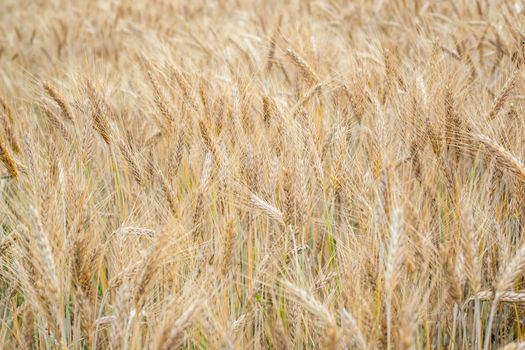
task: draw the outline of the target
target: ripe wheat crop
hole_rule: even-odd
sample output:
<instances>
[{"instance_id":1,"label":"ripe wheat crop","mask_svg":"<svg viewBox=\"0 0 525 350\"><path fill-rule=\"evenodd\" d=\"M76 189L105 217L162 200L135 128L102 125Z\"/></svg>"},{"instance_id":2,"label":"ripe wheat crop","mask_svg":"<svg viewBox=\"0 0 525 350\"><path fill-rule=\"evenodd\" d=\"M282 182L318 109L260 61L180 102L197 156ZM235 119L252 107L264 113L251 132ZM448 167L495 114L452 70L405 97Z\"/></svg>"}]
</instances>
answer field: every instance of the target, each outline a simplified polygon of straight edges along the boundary
<instances>
[{"instance_id":1,"label":"ripe wheat crop","mask_svg":"<svg viewBox=\"0 0 525 350\"><path fill-rule=\"evenodd\" d=\"M260 0L1 0L0 15L0 349L30 349L525 349L525 325L525 2L521 0Z\"/></svg>"}]
</instances>

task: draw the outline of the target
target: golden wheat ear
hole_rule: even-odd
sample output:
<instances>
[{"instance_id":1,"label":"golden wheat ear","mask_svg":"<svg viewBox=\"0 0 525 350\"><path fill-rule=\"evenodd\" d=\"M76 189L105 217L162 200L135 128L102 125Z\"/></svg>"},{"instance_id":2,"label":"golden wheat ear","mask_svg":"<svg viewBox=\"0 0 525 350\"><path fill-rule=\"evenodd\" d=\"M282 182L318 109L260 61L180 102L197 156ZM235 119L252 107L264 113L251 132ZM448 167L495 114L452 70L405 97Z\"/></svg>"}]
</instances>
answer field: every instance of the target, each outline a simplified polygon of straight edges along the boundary
<instances>
[{"instance_id":1,"label":"golden wheat ear","mask_svg":"<svg viewBox=\"0 0 525 350\"><path fill-rule=\"evenodd\" d=\"M16 178L19 174L19 172L18 167L15 161L10 154L5 144L5 142L4 144L0 138L0 161L3 163L7 170L10 176Z\"/></svg>"},{"instance_id":2,"label":"golden wheat ear","mask_svg":"<svg viewBox=\"0 0 525 350\"><path fill-rule=\"evenodd\" d=\"M44 82L43 87L45 91L61 109L63 117L70 122L74 122L73 114L69 105L64 96L60 94L56 88L48 82Z\"/></svg>"},{"instance_id":3,"label":"golden wheat ear","mask_svg":"<svg viewBox=\"0 0 525 350\"><path fill-rule=\"evenodd\" d=\"M293 49L289 48L285 51L287 55L292 62L299 70L301 74L307 83L311 86L317 85L320 81L317 75L305 59L299 56Z\"/></svg>"},{"instance_id":4,"label":"golden wheat ear","mask_svg":"<svg viewBox=\"0 0 525 350\"><path fill-rule=\"evenodd\" d=\"M485 146L490 156L492 156L496 161L501 170L505 170L513 172L521 181L525 181L525 165L511 153L498 143L487 136L482 134L475 134L471 137L476 141Z\"/></svg>"},{"instance_id":5,"label":"golden wheat ear","mask_svg":"<svg viewBox=\"0 0 525 350\"><path fill-rule=\"evenodd\" d=\"M86 90L90 104L90 114L92 121L92 126L101 137L108 146L112 143L112 134L110 125L108 119L108 111L103 102L102 99L91 82L88 80L86 84Z\"/></svg>"},{"instance_id":6,"label":"golden wheat ear","mask_svg":"<svg viewBox=\"0 0 525 350\"><path fill-rule=\"evenodd\" d=\"M495 98L491 107L488 115L488 119L491 120L495 119L498 114L504 107L506 103L511 96L517 85L517 74L512 74L505 83L501 90Z\"/></svg>"}]
</instances>

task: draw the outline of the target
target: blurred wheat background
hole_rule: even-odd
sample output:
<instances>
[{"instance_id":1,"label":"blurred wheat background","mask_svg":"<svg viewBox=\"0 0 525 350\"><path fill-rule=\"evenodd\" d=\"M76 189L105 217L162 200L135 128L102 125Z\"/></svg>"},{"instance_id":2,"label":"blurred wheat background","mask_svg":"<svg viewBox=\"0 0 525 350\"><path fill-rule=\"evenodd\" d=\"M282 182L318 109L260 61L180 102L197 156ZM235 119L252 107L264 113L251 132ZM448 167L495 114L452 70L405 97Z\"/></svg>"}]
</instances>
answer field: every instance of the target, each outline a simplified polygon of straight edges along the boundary
<instances>
[{"instance_id":1,"label":"blurred wheat background","mask_svg":"<svg viewBox=\"0 0 525 350\"><path fill-rule=\"evenodd\" d=\"M172 0L1 0L0 11L0 349L524 349L525 334L525 94L525 5L522 0L315 0Z\"/></svg>"}]
</instances>

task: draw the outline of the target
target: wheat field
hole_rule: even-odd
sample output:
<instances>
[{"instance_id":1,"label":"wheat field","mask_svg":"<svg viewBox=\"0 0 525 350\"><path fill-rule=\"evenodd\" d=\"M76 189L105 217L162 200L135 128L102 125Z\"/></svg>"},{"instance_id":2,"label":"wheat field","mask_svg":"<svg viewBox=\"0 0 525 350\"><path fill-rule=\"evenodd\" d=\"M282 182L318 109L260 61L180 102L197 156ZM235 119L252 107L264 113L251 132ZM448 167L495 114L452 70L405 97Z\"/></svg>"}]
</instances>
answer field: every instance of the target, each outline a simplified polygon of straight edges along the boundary
<instances>
[{"instance_id":1,"label":"wheat field","mask_svg":"<svg viewBox=\"0 0 525 350\"><path fill-rule=\"evenodd\" d=\"M0 11L0 349L19 349L525 349L525 168L525 1L519 0L47 0L1 0Z\"/></svg>"}]
</instances>

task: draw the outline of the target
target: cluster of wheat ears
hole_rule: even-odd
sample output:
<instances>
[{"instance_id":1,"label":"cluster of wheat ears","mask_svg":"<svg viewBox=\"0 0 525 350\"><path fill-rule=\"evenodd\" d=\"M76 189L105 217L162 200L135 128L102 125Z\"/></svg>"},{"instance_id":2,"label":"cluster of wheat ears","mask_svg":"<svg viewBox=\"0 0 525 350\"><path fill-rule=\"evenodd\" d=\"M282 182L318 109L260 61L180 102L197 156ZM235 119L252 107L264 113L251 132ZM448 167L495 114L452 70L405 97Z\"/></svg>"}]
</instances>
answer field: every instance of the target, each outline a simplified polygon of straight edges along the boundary
<instances>
[{"instance_id":1,"label":"cluster of wheat ears","mask_svg":"<svg viewBox=\"0 0 525 350\"><path fill-rule=\"evenodd\" d=\"M525 140L525 4L520 0L375 0L267 0L1 0L0 15L0 348L51 349L311 349L523 349L525 336Z\"/></svg>"}]
</instances>

